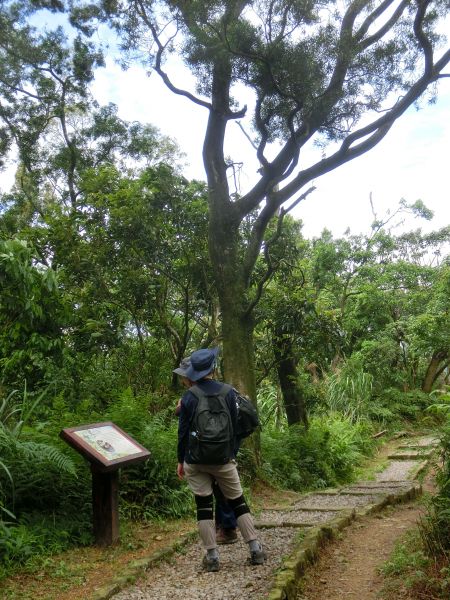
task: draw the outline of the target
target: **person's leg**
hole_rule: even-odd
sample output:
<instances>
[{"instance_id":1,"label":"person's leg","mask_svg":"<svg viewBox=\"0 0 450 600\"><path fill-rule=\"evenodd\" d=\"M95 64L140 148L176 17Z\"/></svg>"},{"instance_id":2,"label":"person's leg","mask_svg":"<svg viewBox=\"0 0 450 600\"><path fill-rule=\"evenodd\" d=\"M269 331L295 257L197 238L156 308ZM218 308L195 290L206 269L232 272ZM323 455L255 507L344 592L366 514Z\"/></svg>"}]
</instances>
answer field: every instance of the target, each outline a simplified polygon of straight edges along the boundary
<instances>
[{"instance_id":1,"label":"person's leg","mask_svg":"<svg viewBox=\"0 0 450 600\"><path fill-rule=\"evenodd\" d=\"M197 465L191 465L184 463L185 474L188 485L194 494L197 511L197 522L199 534L202 544L206 551L206 555L203 560L203 565L207 571L219 571L219 560L213 516L213 509L212 478L208 473L202 472Z\"/></svg>"},{"instance_id":2,"label":"person's leg","mask_svg":"<svg viewBox=\"0 0 450 600\"><path fill-rule=\"evenodd\" d=\"M263 564L265 558L265 554L260 543L250 510L245 500L235 462L233 461L224 465L214 466L214 470L210 472L215 478L235 515L239 529L244 540L249 546L252 564Z\"/></svg>"},{"instance_id":3,"label":"person's leg","mask_svg":"<svg viewBox=\"0 0 450 600\"><path fill-rule=\"evenodd\" d=\"M215 513L216 535L217 544L230 544L238 541L238 537L236 532L237 522L233 511L216 481L213 482L213 492L215 500Z\"/></svg>"}]
</instances>

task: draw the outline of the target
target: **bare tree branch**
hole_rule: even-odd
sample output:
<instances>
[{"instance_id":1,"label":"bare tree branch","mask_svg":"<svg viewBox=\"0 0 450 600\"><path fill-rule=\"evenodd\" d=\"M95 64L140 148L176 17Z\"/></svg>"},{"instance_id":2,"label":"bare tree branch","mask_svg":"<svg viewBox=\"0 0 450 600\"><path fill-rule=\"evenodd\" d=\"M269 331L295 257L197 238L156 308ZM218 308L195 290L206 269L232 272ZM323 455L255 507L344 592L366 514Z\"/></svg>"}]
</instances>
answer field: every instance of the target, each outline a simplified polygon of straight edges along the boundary
<instances>
[{"instance_id":1,"label":"bare tree branch","mask_svg":"<svg viewBox=\"0 0 450 600\"><path fill-rule=\"evenodd\" d=\"M162 58L167 45L163 45L160 39L155 25L148 15L142 0L137 0L136 4L139 14L150 30L154 40L158 49L156 54L155 61L154 70L158 73L169 90L178 95L184 96L194 103L210 110L212 107L211 103L205 101L195 96L188 91L174 85L167 74L162 68Z\"/></svg>"}]
</instances>

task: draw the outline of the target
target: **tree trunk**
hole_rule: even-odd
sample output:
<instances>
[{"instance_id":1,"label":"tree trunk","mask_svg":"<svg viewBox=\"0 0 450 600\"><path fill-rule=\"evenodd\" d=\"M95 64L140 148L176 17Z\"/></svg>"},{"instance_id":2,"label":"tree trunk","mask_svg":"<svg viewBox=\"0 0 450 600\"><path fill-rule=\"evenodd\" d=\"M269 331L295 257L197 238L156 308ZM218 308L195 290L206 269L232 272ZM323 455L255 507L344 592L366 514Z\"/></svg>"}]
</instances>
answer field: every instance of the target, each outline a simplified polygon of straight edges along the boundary
<instances>
[{"instance_id":1,"label":"tree trunk","mask_svg":"<svg viewBox=\"0 0 450 600\"><path fill-rule=\"evenodd\" d=\"M224 374L225 381L235 386L240 392L249 396L256 405L256 386L254 362L253 335L254 326L252 314L248 309L248 294L250 282L244 271L239 227L244 215L237 210L236 203L231 201L227 175L227 167L224 155L224 136L231 112L230 104L231 66L227 60L218 61L213 66L212 91L212 100L203 147L203 159L208 182L209 232L208 245L221 313ZM256 431L247 443L254 449L254 466L258 466L260 454L260 437Z\"/></svg>"},{"instance_id":2,"label":"tree trunk","mask_svg":"<svg viewBox=\"0 0 450 600\"><path fill-rule=\"evenodd\" d=\"M289 426L299 423L302 423L307 429L308 425L307 414L303 394L298 384L298 378L297 361L293 355L292 348L292 341L284 334L280 332L273 337L273 344L274 352L277 364L277 373L283 397L283 401Z\"/></svg>"},{"instance_id":3,"label":"tree trunk","mask_svg":"<svg viewBox=\"0 0 450 600\"><path fill-rule=\"evenodd\" d=\"M233 219L232 205L217 201L218 193L211 204L209 230L209 249L221 313L223 361L225 382L230 383L242 393L248 395L257 406L253 338L254 324L252 314L247 311L248 286L243 275L242 262L239 255L239 223ZM260 433L257 431L244 442L251 448L254 462L251 466L254 472L260 463Z\"/></svg>"},{"instance_id":4,"label":"tree trunk","mask_svg":"<svg viewBox=\"0 0 450 600\"><path fill-rule=\"evenodd\" d=\"M431 393L433 385L439 373L441 363L448 358L448 351L442 350L444 351L437 351L433 354L429 364L424 378L422 387L422 391L426 393Z\"/></svg>"},{"instance_id":5,"label":"tree trunk","mask_svg":"<svg viewBox=\"0 0 450 600\"><path fill-rule=\"evenodd\" d=\"M223 357L224 365L224 378L241 392L247 395L256 403L256 389L254 359L253 338L254 325L252 315L247 314L245 303L247 291L242 275L237 250L237 243L233 241L232 229L217 224L216 229L212 223L211 237L215 240L210 243L211 251L211 258L221 310ZM223 251L225 240L220 241L220 237L227 238L225 251ZM227 230L224 236L223 229Z\"/></svg>"}]
</instances>

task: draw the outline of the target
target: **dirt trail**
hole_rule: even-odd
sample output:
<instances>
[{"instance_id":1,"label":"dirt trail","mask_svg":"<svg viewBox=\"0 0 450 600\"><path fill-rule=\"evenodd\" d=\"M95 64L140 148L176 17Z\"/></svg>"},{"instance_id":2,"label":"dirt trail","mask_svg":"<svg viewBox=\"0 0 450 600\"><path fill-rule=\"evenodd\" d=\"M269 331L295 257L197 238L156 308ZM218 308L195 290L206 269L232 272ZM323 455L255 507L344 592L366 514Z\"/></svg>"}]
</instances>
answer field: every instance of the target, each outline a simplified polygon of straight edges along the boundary
<instances>
[{"instance_id":1,"label":"dirt trail","mask_svg":"<svg viewBox=\"0 0 450 600\"><path fill-rule=\"evenodd\" d=\"M343 531L343 536L324 548L319 559L304 577L296 600L338 600L342 599L367 600L380 600L384 581L379 569L391 554L397 542L404 538L407 531L415 527L420 517L425 511L424 505L417 501L388 507L382 512L356 521ZM429 474L424 484L424 491L434 493L434 481L433 474Z\"/></svg>"},{"instance_id":2,"label":"dirt trail","mask_svg":"<svg viewBox=\"0 0 450 600\"><path fill-rule=\"evenodd\" d=\"M345 530L341 540L337 540L322 551L320 559L306 576L296 600L338 600L342 599L369 600L378 600L383 583L383 578L379 573L378 569L390 556L397 540L415 525L423 509L415 502L411 504L387 509L383 514L364 518L362 522L356 522Z\"/></svg>"}]
</instances>

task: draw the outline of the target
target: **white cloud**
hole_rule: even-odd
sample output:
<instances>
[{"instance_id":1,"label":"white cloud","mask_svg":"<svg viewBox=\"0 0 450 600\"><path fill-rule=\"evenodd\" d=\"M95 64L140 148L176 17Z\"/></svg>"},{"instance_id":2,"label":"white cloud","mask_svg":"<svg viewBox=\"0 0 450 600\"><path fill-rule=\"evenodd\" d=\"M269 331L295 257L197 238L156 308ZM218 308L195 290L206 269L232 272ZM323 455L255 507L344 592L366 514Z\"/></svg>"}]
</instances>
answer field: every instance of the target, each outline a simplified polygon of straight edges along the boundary
<instances>
[{"instance_id":1,"label":"white cloud","mask_svg":"<svg viewBox=\"0 0 450 600\"><path fill-rule=\"evenodd\" d=\"M353 232L367 231L372 220L369 199L371 193L378 215L382 216L389 209L394 211L401 197L411 203L420 198L435 214L435 218L429 223L422 221L407 221L410 228L421 227L425 230L437 229L450 223L450 194L447 181L448 157L450 141L450 128L448 116L450 109L450 89L444 90L437 104L425 107L417 113L413 108L399 120L381 143L373 150L317 180L317 191L311 199L297 210L297 215L304 220L306 233L317 236L323 227L327 227L339 235L349 226Z\"/></svg>"}]
</instances>

